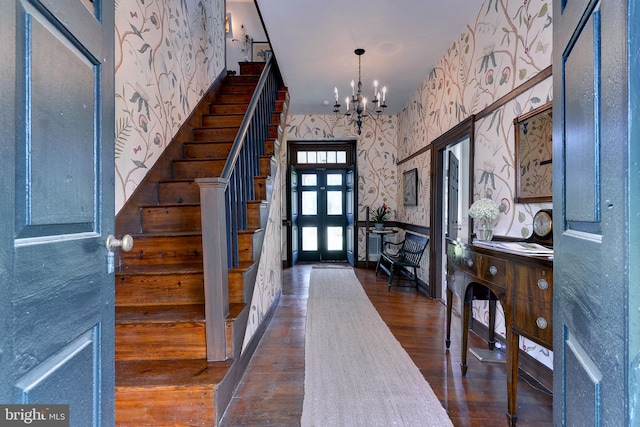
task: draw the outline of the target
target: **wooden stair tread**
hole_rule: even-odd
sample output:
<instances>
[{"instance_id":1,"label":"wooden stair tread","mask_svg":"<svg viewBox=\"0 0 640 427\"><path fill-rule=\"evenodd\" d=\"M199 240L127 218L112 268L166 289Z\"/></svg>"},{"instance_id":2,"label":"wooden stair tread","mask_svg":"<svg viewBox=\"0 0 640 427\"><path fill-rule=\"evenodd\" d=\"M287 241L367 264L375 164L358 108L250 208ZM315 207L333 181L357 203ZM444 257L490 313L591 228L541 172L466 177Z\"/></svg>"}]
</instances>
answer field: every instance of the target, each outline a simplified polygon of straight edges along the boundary
<instances>
[{"instance_id":1,"label":"wooden stair tread","mask_svg":"<svg viewBox=\"0 0 640 427\"><path fill-rule=\"evenodd\" d=\"M243 261L245 262L239 262L239 265L235 267L230 268L228 271L231 273L241 273L247 271L252 268L255 264L255 262L247 261Z\"/></svg>"},{"instance_id":2,"label":"wooden stair tread","mask_svg":"<svg viewBox=\"0 0 640 427\"><path fill-rule=\"evenodd\" d=\"M200 203L160 203L156 204L140 205L140 209L156 208L160 208L181 207L179 208L186 207L201 207Z\"/></svg>"},{"instance_id":3,"label":"wooden stair tread","mask_svg":"<svg viewBox=\"0 0 640 427\"><path fill-rule=\"evenodd\" d=\"M125 265L116 270L116 276L137 275L159 275L182 274L188 274L203 273L203 265L200 263L194 263L192 264L173 264L169 267L162 265L151 264L147 265L142 264L136 265Z\"/></svg>"},{"instance_id":4,"label":"wooden stair tread","mask_svg":"<svg viewBox=\"0 0 640 427\"><path fill-rule=\"evenodd\" d=\"M191 183L195 181L192 179L164 179L162 180L155 181L159 184L164 183Z\"/></svg>"},{"instance_id":5,"label":"wooden stair tread","mask_svg":"<svg viewBox=\"0 0 640 427\"><path fill-rule=\"evenodd\" d=\"M227 317L227 321L233 321L247 308L247 304L243 303L229 303L229 313Z\"/></svg>"},{"instance_id":6,"label":"wooden stair tread","mask_svg":"<svg viewBox=\"0 0 640 427\"><path fill-rule=\"evenodd\" d=\"M243 234L248 235L253 234L259 232L263 230L262 228L256 228L254 229L238 230L238 234L240 235Z\"/></svg>"},{"instance_id":7,"label":"wooden stair tread","mask_svg":"<svg viewBox=\"0 0 640 427\"><path fill-rule=\"evenodd\" d=\"M208 362L203 359L170 359L168 360L130 360L116 361L115 367L116 377L116 389L123 388L173 387L206 386L215 386L221 382L228 373L233 361Z\"/></svg>"},{"instance_id":8,"label":"wooden stair tread","mask_svg":"<svg viewBox=\"0 0 640 427\"><path fill-rule=\"evenodd\" d=\"M173 324L184 323L201 323L205 321L204 312L204 304L188 304L186 305L179 305L169 306L165 305L155 306L130 306L116 307L115 311L116 323L118 325L146 323L145 324L173 322Z\"/></svg>"}]
</instances>

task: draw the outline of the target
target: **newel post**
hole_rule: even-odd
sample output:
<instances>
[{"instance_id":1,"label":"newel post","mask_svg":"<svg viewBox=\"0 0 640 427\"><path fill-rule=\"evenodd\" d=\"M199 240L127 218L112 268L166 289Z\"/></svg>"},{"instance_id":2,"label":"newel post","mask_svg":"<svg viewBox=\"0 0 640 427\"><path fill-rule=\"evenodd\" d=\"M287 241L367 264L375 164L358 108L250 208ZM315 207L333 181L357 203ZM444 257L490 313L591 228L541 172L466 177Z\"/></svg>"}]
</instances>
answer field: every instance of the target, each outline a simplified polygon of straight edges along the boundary
<instances>
[{"instance_id":1,"label":"newel post","mask_svg":"<svg viewBox=\"0 0 640 427\"><path fill-rule=\"evenodd\" d=\"M229 312L227 252L227 241L226 237L228 233L226 219L225 191L228 181L221 178L199 178L195 180L200 188L204 278L207 361L221 361L227 358L226 344L225 321Z\"/></svg>"}]
</instances>

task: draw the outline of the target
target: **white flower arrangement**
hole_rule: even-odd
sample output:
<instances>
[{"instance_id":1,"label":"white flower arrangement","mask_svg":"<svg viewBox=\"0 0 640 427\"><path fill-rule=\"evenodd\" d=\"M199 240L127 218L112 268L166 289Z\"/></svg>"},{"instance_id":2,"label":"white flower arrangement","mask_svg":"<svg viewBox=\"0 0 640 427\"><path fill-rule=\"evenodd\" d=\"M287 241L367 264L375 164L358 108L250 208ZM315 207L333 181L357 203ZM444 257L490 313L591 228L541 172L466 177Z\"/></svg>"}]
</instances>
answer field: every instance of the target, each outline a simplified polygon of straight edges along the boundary
<instances>
[{"instance_id":1,"label":"white flower arrangement","mask_svg":"<svg viewBox=\"0 0 640 427\"><path fill-rule=\"evenodd\" d=\"M489 221L494 221L499 215L499 208L495 202L488 198L483 198L474 202L469 209L469 216L473 218L478 220Z\"/></svg>"}]
</instances>

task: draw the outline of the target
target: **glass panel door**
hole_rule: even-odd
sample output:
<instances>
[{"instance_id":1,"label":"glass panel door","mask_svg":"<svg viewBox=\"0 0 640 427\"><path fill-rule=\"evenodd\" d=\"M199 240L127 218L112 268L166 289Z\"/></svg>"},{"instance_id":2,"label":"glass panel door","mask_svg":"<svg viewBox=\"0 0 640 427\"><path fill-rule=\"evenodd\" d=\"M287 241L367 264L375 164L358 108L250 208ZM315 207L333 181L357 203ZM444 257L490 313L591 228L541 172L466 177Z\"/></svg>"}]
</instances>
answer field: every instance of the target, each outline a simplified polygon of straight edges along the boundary
<instances>
[{"instance_id":1,"label":"glass panel door","mask_svg":"<svg viewBox=\"0 0 640 427\"><path fill-rule=\"evenodd\" d=\"M298 191L301 195L300 199L298 223L301 230L298 248L301 248L299 259L308 261L347 260L346 249L346 182L344 170L327 170L320 169L299 171L299 184Z\"/></svg>"}]
</instances>

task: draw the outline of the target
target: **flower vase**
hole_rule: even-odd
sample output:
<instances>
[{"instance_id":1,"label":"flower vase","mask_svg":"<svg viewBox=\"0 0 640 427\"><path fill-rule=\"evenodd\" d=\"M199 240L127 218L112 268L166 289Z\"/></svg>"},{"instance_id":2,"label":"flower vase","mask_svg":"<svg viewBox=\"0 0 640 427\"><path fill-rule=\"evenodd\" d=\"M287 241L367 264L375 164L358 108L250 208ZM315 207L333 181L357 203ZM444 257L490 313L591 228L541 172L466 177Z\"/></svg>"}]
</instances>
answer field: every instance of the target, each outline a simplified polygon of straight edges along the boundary
<instances>
[{"instance_id":1,"label":"flower vase","mask_svg":"<svg viewBox=\"0 0 640 427\"><path fill-rule=\"evenodd\" d=\"M374 225L376 231L383 231L384 229L384 223L375 223L375 227Z\"/></svg>"},{"instance_id":2,"label":"flower vase","mask_svg":"<svg viewBox=\"0 0 640 427\"><path fill-rule=\"evenodd\" d=\"M491 241L493 237L493 230L491 226L488 222L488 221L485 220L480 222L476 235L479 241L480 240L487 241Z\"/></svg>"}]
</instances>

